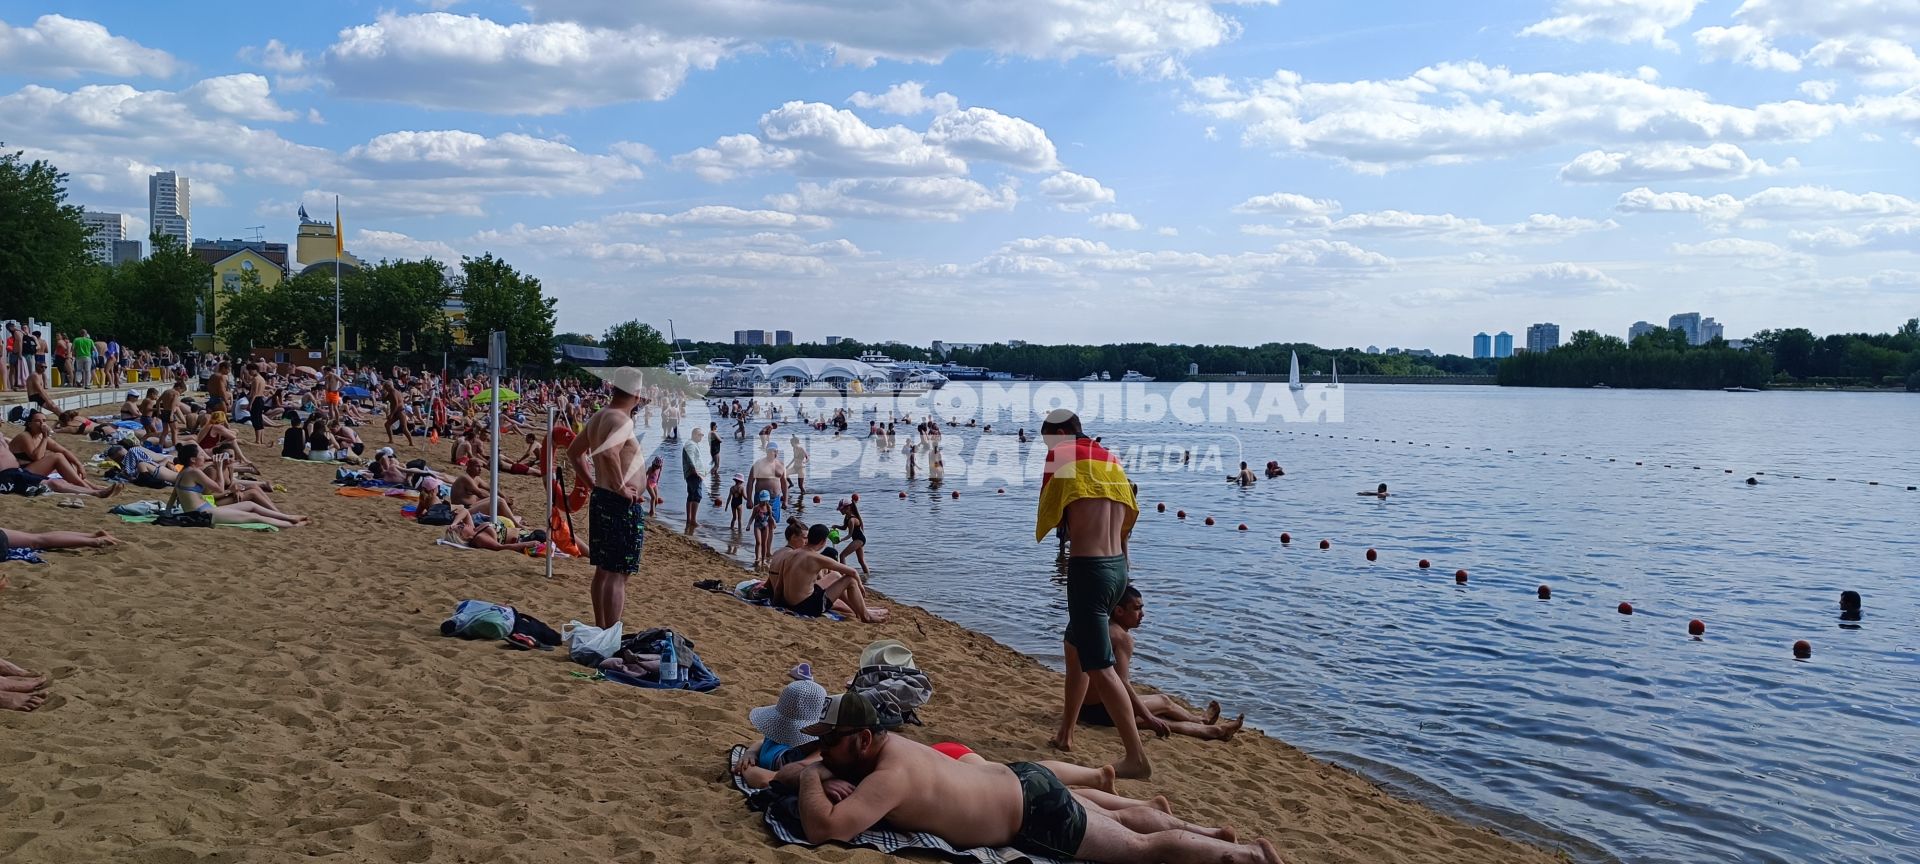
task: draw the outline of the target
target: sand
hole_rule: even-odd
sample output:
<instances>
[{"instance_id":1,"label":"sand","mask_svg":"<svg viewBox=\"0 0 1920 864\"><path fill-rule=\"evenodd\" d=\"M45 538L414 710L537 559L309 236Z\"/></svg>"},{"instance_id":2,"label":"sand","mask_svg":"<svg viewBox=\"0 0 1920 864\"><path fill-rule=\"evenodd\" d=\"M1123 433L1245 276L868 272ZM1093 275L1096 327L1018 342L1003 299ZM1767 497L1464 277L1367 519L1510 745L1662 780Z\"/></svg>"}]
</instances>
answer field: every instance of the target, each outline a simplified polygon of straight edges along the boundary
<instances>
[{"instance_id":1,"label":"sand","mask_svg":"<svg viewBox=\"0 0 1920 864\"><path fill-rule=\"evenodd\" d=\"M726 747L755 739L744 714L773 700L795 662L809 660L831 691L850 677L860 648L877 637L908 642L937 690L912 738L962 741L998 761L1057 757L1045 747L1058 711L1060 676L1021 654L893 598L887 625L798 620L690 587L700 579L744 579L741 568L657 523L649 529L643 572L629 583L628 627L671 626L688 635L725 685L711 694L654 691L576 678L562 651L528 653L438 636L438 625L461 598L479 598L519 606L557 628L590 612L585 561L561 561L548 582L537 559L433 546L441 530L402 521L397 500L336 497L329 466L288 462L249 444L253 459L291 490L277 496L284 509L317 517L318 525L272 534L120 524L98 500L79 510L56 509L56 498L0 498L0 529L110 529L127 543L111 550L47 553L47 565L0 564L0 656L55 676L50 703L31 715L0 711L0 860L11 862L607 862L879 862L874 852L778 846L723 779ZM1289 860L1308 862L1546 862L1555 856L1392 797L1359 777L1250 729L1229 743L1153 740L1154 780L1120 783L1123 794L1168 796L1183 817L1270 838ZM1072 760L1100 765L1120 752L1111 730L1082 728ZM542 495L534 478L502 477L509 492L529 503ZM401 451L444 461L447 446ZM62 435L82 455L94 448Z\"/></svg>"}]
</instances>

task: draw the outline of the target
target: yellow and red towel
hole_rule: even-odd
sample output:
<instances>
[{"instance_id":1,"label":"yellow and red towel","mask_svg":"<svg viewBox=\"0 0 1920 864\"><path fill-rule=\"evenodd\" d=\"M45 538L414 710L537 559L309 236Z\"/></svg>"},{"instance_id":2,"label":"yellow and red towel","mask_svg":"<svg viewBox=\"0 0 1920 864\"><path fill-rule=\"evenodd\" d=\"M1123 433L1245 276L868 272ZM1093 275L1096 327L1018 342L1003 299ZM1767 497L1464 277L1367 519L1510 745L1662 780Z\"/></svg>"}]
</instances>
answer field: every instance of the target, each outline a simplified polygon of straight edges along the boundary
<instances>
[{"instance_id":1,"label":"yellow and red towel","mask_svg":"<svg viewBox=\"0 0 1920 864\"><path fill-rule=\"evenodd\" d=\"M1080 499L1106 499L1121 503L1130 509L1126 527L1130 529L1137 516L1138 508L1132 487L1118 460L1107 450L1091 439L1081 437L1070 443L1061 443L1047 454L1039 501L1035 540L1044 540L1062 521L1068 505Z\"/></svg>"}]
</instances>

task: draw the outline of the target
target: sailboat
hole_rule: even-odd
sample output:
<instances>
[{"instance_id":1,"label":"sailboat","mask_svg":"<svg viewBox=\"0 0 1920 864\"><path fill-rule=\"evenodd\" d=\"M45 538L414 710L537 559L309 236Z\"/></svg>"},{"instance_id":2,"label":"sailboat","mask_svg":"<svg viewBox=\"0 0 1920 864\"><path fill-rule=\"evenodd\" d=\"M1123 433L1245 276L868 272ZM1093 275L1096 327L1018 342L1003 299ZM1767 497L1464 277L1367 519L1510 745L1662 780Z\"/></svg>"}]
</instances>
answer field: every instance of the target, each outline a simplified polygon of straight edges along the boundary
<instances>
[{"instance_id":1,"label":"sailboat","mask_svg":"<svg viewBox=\"0 0 1920 864\"><path fill-rule=\"evenodd\" d=\"M1288 383L1290 390L1299 391L1306 389L1304 385L1301 381L1300 369L1297 352L1292 352Z\"/></svg>"},{"instance_id":2,"label":"sailboat","mask_svg":"<svg viewBox=\"0 0 1920 864\"><path fill-rule=\"evenodd\" d=\"M1339 389L1339 385L1337 369L1337 358L1332 361L1331 373L1332 379L1330 384L1326 385L1327 389Z\"/></svg>"}]
</instances>

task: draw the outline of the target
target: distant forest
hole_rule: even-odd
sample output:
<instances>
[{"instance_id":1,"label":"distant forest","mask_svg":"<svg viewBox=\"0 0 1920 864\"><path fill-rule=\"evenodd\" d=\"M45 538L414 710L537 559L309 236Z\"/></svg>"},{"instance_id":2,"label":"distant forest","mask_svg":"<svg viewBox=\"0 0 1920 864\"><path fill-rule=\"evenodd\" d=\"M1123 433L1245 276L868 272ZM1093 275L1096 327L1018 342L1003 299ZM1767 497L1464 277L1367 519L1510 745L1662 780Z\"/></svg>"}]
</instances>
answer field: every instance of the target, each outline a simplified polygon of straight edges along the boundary
<instances>
[{"instance_id":1,"label":"distant forest","mask_svg":"<svg viewBox=\"0 0 1920 864\"><path fill-rule=\"evenodd\" d=\"M1686 389L1779 386L1828 386L1901 388L1920 392L1920 319L1911 319L1890 334L1832 334L1819 338L1804 328L1759 331L1738 350L1720 340L1690 347L1678 331L1658 330L1642 335L1632 343L1589 330L1577 331L1566 345L1541 354L1519 354L1500 363L1497 382L1509 386L1588 387L1601 384L1617 387Z\"/></svg>"}]
</instances>

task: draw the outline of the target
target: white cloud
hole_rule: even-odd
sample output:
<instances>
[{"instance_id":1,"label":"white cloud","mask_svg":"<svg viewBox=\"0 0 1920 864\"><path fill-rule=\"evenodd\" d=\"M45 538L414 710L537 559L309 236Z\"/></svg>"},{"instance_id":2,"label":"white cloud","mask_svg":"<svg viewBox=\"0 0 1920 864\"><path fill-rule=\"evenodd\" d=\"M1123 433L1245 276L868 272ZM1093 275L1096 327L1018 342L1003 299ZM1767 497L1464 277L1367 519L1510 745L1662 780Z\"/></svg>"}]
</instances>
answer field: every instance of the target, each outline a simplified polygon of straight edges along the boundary
<instances>
[{"instance_id":1,"label":"white cloud","mask_svg":"<svg viewBox=\"0 0 1920 864\"><path fill-rule=\"evenodd\" d=\"M1169 226L1164 226L1156 229L1156 233L1160 236L1169 237L1176 237L1180 234L1177 228Z\"/></svg>"},{"instance_id":2,"label":"white cloud","mask_svg":"<svg viewBox=\"0 0 1920 864\"><path fill-rule=\"evenodd\" d=\"M49 13L40 17L31 26L15 27L0 20L0 71L37 76L70 77L85 73L101 73L109 75L169 77L181 67L178 61L165 51L145 47L127 38L114 35L99 23Z\"/></svg>"},{"instance_id":3,"label":"white cloud","mask_svg":"<svg viewBox=\"0 0 1920 864\"><path fill-rule=\"evenodd\" d=\"M1646 42L1671 51L1677 47L1666 36L1666 31L1685 23L1700 0L1560 0L1554 5L1555 16L1529 26L1521 31L1521 35L1544 36L1582 42L1600 40L1621 43Z\"/></svg>"},{"instance_id":4,"label":"white cloud","mask_svg":"<svg viewBox=\"0 0 1920 864\"><path fill-rule=\"evenodd\" d=\"M1141 71L1161 68L1153 61L1219 46L1239 34L1239 25L1216 9L1228 3L1214 0L1011 0L957 4L944 0L895 0L855 3L795 3L784 0L650 0L642 5L623 0L524 0L539 18L576 20L616 28L650 26L681 36L701 35L753 42L791 42L825 47L838 62L868 65L882 59L935 63L958 51L981 51L1032 58L1065 59L1080 56L1106 57Z\"/></svg>"},{"instance_id":5,"label":"white cloud","mask_svg":"<svg viewBox=\"0 0 1920 864\"><path fill-rule=\"evenodd\" d=\"M1682 192L1656 192L1646 187L1639 187L1622 194L1616 202L1615 209L1623 213L1691 213L1714 219L1730 219L1737 216L1742 206L1740 200L1724 193L1715 195L1710 198Z\"/></svg>"},{"instance_id":6,"label":"white cloud","mask_svg":"<svg viewBox=\"0 0 1920 864\"><path fill-rule=\"evenodd\" d=\"M1594 150L1581 154L1560 169L1559 178L1564 182L1583 183L1606 182L1657 182L1665 180L1734 180L1777 173L1780 169L1760 159L1751 158L1738 145L1722 142L1701 147L1681 145L1665 145L1625 151ZM1782 164L1788 168L1797 167L1797 161L1789 159Z\"/></svg>"},{"instance_id":7,"label":"white cloud","mask_svg":"<svg viewBox=\"0 0 1920 864\"><path fill-rule=\"evenodd\" d=\"M906 81L892 86L877 96L864 91L856 92L848 99L849 103L861 108L876 110L889 114L909 116L927 113L942 114L959 109L958 99L948 92L940 92L929 96L923 93L924 83L916 81Z\"/></svg>"},{"instance_id":8,"label":"white cloud","mask_svg":"<svg viewBox=\"0 0 1920 864\"><path fill-rule=\"evenodd\" d=\"M1920 58L1912 47L1892 39L1868 37L1848 39L1831 39L1820 42L1807 52L1807 59L1816 66L1851 71L1864 86L1876 88L1901 88L1920 84Z\"/></svg>"},{"instance_id":9,"label":"white cloud","mask_svg":"<svg viewBox=\"0 0 1920 864\"><path fill-rule=\"evenodd\" d=\"M1125 213L1100 213L1089 219L1089 224L1102 229L1109 230L1138 231L1143 227L1133 215Z\"/></svg>"},{"instance_id":10,"label":"white cloud","mask_svg":"<svg viewBox=\"0 0 1920 864\"><path fill-rule=\"evenodd\" d=\"M636 100L655 101L671 97L691 69L711 69L735 48L728 40L701 36L673 38L640 26L627 29L593 28L569 21L501 25L485 18L434 12L402 16L384 12L372 23L346 28L323 56L323 68L341 95L400 102L424 107L538 115Z\"/></svg>"},{"instance_id":11,"label":"white cloud","mask_svg":"<svg viewBox=\"0 0 1920 864\"><path fill-rule=\"evenodd\" d=\"M1920 7L1909 0L1744 0L1734 14L1738 19L1772 34L1787 34L1821 38L1833 38L1875 34L1901 38L1920 37Z\"/></svg>"},{"instance_id":12,"label":"white cloud","mask_svg":"<svg viewBox=\"0 0 1920 864\"><path fill-rule=\"evenodd\" d=\"M921 134L903 126L874 128L849 111L818 103L791 101L761 116L760 135L727 135L708 148L700 148L674 158L674 166L691 169L706 179L716 181L769 170L789 170L804 176L848 177L962 175L968 170L965 162L942 147L928 143Z\"/></svg>"},{"instance_id":13,"label":"white cloud","mask_svg":"<svg viewBox=\"0 0 1920 864\"><path fill-rule=\"evenodd\" d=\"M1517 239L1550 241L1593 232L1617 229L1618 224L1610 219L1602 220L1537 213L1530 215L1526 220L1502 228L1506 237Z\"/></svg>"},{"instance_id":14,"label":"white cloud","mask_svg":"<svg viewBox=\"0 0 1920 864\"><path fill-rule=\"evenodd\" d=\"M1041 128L1023 119L1008 116L986 108L974 107L939 115L933 120L924 139L962 157L998 162L1028 171L1052 170L1057 164L1056 148Z\"/></svg>"},{"instance_id":15,"label":"white cloud","mask_svg":"<svg viewBox=\"0 0 1920 864\"><path fill-rule=\"evenodd\" d=\"M1814 99L1822 101L1830 100L1839 88L1834 80L1808 80L1800 83L1797 88L1800 93Z\"/></svg>"},{"instance_id":16,"label":"white cloud","mask_svg":"<svg viewBox=\"0 0 1920 864\"><path fill-rule=\"evenodd\" d=\"M1800 59L1773 46L1767 34L1759 28L1744 24L1728 27L1711 26L1694 31L1693 38L1703 58L1736 62L1756 69L1789 72L1798 71L1802 65Z\"/></svg>"},{"instance_id":17,"label":"white cloud","mask_svg":"<svg viewBox=\"0 0 1920 864\"><path fill-rule=\"evenodd\" d=\"M392 231L358 229L347 244L358 256L379 259L408 259L433 258L446 263L457 265L462 255L450 245L441 241L419 239L406 234Z\"/></svg>"},{"instance_id":18,"label":"white cloud","mask_svg":"<svg viewBox=\"0 0 1920 864\"><path fill-rule=\"evenodd\" d=\"M1808 259L1771 242L1735 237L1722 237L1695 243L1677 243L1672 245L1671 252L1677 256L1699 258L1726 259L1734 266L1750 269L1773 269L1785 267L1803 268L1809 265Z\"/></svg>"},{"instance_id":19,"label":"white cloud","mask_svg":"<svg viewBox=\"0 0 1920 864\"><path fill-rule=\"evenodd\" d=\"M1042 197L1053 202L1059 210L1082 212L1096 205L1115 203L1115 191L1103 185L1093 178L1068 171L1061 171L1041 180L1037 187Z\"/></svg>"},{"instance_id":20,"label":"white cloud","mask_svg":"<svg viewBox=\"0 0 1920 864\"><path fill-rule=\"evenodd\" d=\"M182 92L182 96L195 101L213 111L243 119L263 121L285 121L295 119L298 115L277 105L272 98L270 85L264 77L247 72L202 80Z\"/></svg>"},{"instance_id":21,"label":"white cloud","mask_svg":"<svg viewBox=\"0 0 1920 864\"><path fill-rule=\"evenodd\" d=\"M1899 195L1877 192L1855 193L1822 186L1768 187L1741 200L1722 193L1708 198L1682 192L1656 192L1644 186L1622 194L1614 207L1622 213L1693 213L1710 220L1723 221L1737 218L1756 221L1817 221L1920 213L1920 203Z\"/></svg>"},{"instance_id":22,"label":"white cloud","mask_svg":"<svg viewBox=\"0 0 1920 864\"><path fill-rule=\"evenodd\" d=\"M1304 217L1326 217L1341 210L1341 204L1337 200L1325 198L1311 198L1295 193L1278 192L1249 198L1234 207L1233 213Z\"/></svg>"},{"instance_id":23,"label":"white cloud","mask_svg":"<svg viewBox=\"0 0 1920 864\"><path fill-rule=\"evenodd\" d=\"M973 180L959 177L896 177L892 178L846 178L833 180L825 184L802 183L794 192L767 196L767 201L772 207L785 211L857 218L902 219L925 221L957 221L975 213L1012 209L1019 198L1011 185L992 190Z\"/></svg>"},{"instance_id":24,"label":"white cloud","mask_svg":"<svg viewBox=\"0 0 1920 864\"><path fill-rule=\"evenodd\" d=\"M1588 266L1564 262L1555 262L1530 267L1495 279L1491 286L1495 291L1564 295L1588 295L1621 291L1632 287L1599 270Z\"/></svg>"},{"instance_id":25,"label":"white cloud","mask_svg":"<svg viewBox=\"0 0 1920 864\"><path fill-rule=\"evenodd\" d=\"M286 45L275 37L259 48L248 47L241 49L238 55L243 61L254 63L268 70L285 75L297 74L307 69L307 59L303 51L289 50Z\"/></svg>"},{"instance_id":26,"label":"white cloud","mask_svg":"<svg viewBox=\"0 0 1920 864\"><path fill-rule=\"evenodd\" d=\"M1797 230L1789 232L1789 239L1796 246L1812 252L1829 255L1884 251L1920 253L1920 218L1898 218L1865 223L1854 230L1829 227L1810 232Z\"/></svg>"},{"instance_id":27,"label":"white cloud","mask_svg":"<svg viewBox=\"0 0 1920 864\"><path fill-rule=\"evenodd\" d=\"M1613 73L1519 73L1478 63L1448 63L1421 69L1406 79L1315 84L1286 69L1241 87L1195 82L1188 110L1207 117L1244 123L1243 144L1332 157L1364 172L1418 164L1439 164L1510 155L1518 151L1585 141L1628 146L1667 142L1698 144L1717 141L1796 141L1823 137L1843 122L1920 114L1920 107L1905 99L1850 106L1789 101L1742 107L1715 102L1702 91L1660 86L1649 69L1632 78Z\"/></svg>"},{"instance_id":28,"label":"white cloud","mask_svg":"<svg viewBox=\"0 0 1920 864\"><path fill-rule=\"evenodd\" d=\"M1332 222L1329 230L1367 236L1388 237L1449 236L1463 239L1490 239L1499 235L1499 231L1477 219L1449 214L1424 214L1395 210L1353 213Z\"/></svg>"}]
</instances>

